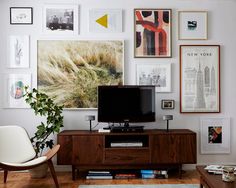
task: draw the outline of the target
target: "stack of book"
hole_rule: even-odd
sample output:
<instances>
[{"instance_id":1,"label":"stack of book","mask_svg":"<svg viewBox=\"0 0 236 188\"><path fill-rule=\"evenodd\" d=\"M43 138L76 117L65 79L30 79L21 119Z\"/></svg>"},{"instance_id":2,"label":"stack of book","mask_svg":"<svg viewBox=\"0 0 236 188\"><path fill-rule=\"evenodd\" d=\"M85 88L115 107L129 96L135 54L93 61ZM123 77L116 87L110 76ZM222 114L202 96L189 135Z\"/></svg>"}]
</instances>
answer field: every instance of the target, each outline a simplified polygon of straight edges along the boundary
<instances>
[{"instance_id":1,"label":"stack of book","mask_svg":"<svg viewBox=\"0 0 236 188\"><path fill-rule=\"evenodd\" d=\"M135 173L119 173L115 174L114 178L117 179L132 179L137 178L137 174Z\"/></svg>"},{"instance_id":2,"label":"stack of book","mask_svg":"<svg viewBox=\"0 0 236 188\"><path fill-rule=\"evenodd\" d=\"M113 147L142 147L143 145L143 143L138 141L126 141L118 142L112 141L114 142L111 142L110 146Z\"/></svg>"},{"instance_id":3,"label":"stack of book","mask_svg":"<svg viewBox=\"0 0 236 188\"><path fill-rule=\"evenodd\" d=\"M89 171L87 177L86 175L86 179L113 179L113 177L110 172L111 171Z\"/></svg>"},{"instance_id":4,"label":"stack of book","mask_svg":"<svg viewBox=\"0 0 236 188\"><path fill-rule=\"evenodd\" d=\"M166 179L164 178L168 178L168 174L166 170L143 170L139 171L141 172L141 177L145 179L161 178Z\"/></svg>"}]
</instances>

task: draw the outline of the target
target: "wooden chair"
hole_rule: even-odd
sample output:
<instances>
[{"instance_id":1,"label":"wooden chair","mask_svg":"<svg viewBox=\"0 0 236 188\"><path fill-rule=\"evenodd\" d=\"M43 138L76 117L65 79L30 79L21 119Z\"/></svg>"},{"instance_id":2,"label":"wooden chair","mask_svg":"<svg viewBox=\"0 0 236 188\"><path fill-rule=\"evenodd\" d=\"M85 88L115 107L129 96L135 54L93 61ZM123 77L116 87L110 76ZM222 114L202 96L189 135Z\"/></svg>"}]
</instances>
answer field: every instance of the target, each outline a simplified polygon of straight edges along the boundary
<instances>
[{"instance_id":1,"label":"wooden chair","mask_svg":"<svg viewBox=\"0 0 236 188\"><path fill-rule=\"evenodd\" d=\"M54 181L57 188L59 188L59 186L57 178L54 167L52 161L52 157L56 154L60 147L60 145L56 145L43 156L36 158L36 154L28 135L25 129L19 126L11 125L7 125L9 126L0 126L0 169L4 169L4 183L6 183L7 179L8 171L18 171L31 169L36 167L44 163L47 163L51 172Z\"/></svg>"}]
</instances>

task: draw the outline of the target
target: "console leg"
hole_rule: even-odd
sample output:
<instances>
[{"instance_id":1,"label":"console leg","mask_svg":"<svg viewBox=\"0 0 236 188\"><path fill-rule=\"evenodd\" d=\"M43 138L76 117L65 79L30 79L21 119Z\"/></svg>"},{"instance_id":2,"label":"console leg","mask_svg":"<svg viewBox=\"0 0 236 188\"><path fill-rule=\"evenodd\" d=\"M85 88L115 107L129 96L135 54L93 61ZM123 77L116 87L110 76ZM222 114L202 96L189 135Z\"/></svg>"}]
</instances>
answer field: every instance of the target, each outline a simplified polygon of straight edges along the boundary
<instances>
[{"instance_id":1,"label":"console leg","mask_svg":"<svg viewBox=\"0 0 236 188\"><path fill-rule=\"evenodd\" d=\"M75 180L76 178L76 168L73 164L72 166L72 180Z\"/></svg>"},{"instance_id":2,"label":"console leg","mask_svg":"<svg viewBox=\"0 0 236 188\"><path fill-rule=\"evenodd\" d=\"M182 179L182 164L179 164L179 179Z\"/></svg>"}]
</instances>

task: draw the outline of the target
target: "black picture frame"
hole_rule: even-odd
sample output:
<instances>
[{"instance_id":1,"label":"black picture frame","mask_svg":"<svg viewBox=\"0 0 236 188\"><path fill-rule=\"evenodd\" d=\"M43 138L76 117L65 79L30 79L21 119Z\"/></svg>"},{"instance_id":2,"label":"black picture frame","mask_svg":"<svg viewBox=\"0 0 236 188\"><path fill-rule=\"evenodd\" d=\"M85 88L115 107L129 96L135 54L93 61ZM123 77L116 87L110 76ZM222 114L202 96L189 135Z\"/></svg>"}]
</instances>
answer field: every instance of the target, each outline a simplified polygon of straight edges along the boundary
<instances>
[{"instance_id":1,"label":"black picture frame","mask_svg":"<svg viewBox=\"0 0 236 188\"><path fill-rule=\"evenodd\" d=\"M33 24L33 8L31 7L10 7L10 24L13 25L29 25Z\"/></svg>"},{"instance_id":2,"label":"black picture frame","mask_svg":"<svg viewBox=\"0 0 236 188\"><path fill-rule=\"evenodd\" d=\"M176 108L175 107L175 101L170 99L164 99L162 100L161 101L161 108L165 110L172 109Z\"/></svg>"}]
</instances>

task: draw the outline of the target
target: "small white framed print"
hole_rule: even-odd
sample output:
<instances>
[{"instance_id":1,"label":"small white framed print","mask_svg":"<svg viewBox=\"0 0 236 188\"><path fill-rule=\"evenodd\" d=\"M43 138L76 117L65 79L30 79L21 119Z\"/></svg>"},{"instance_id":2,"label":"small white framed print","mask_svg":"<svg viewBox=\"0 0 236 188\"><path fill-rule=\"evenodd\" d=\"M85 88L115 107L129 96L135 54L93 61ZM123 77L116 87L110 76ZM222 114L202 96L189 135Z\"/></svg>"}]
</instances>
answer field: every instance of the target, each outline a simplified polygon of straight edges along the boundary
<instances>
[{"instance_id":1,"label":"small white framed print","mask_svg":"<svg viewBox=\"0 0 236 188\"><path fill-rule=\"evenodd\" d=\"M9 51L8 58L8 63L7 67L10 68L29 68L29 57L30 57L29 53L30 49L29 46L30 44L29 39L29 35L24 35L20 36L9 36L8 41L8 47Z\"/></svg>"},{"instance_id":2,"label":"small white framed print","mask_svg":"<svg viewBox=\"0 0 236 188\"><path fill-rule=\"evenodd\" d=\"M73 35L78 34L78 26L79 28L78 21L79 23L78 15L79 9L78 5L70 4L51 4L49 5L45 5L43 11L43 33L48 34L64 35L73 34Z\"/></svg>"},{"instance_id":3,"label":"small white framed print","mask_svg":"<svg viewBox=\"0 0 236 188\"><path fill-rule=\"evenodd\" d=\"M97 33L122 32L122 9L91 9L89 12L89 32Z\"/></svg>"},{"instance_id":4,"label":"small white framed print","mask_svg":"<svg viewBox=\"0 0 236 188\"><path fill-rule=\"evenodd\" d=\"M4 98L6 98L5 102L6 102L4 106L7 108L29 108L29 105L25 102L24 97L24 88L25 86L29 86L30 89L31 87L31 74L7 74L9 75L5 75L5 82L6 94L5 92L6 97Z\"/></svg>"},{"instance_id":5,"label":"small white framed print","mask_svg":"<svg viewBox=\"0 0 236 188\"><path fill-rule=\"evenodd\" d=\"M165 64L137 64L136 71L136 81L138 85L154 85L156 89L156 92L171 92L171 64L169 63Z\"/></svg>"},{"instance_id":6,"label":"small white framed print","mask_svg":"<svg viewBox=\"0 0 236 188\"><path fill-rule=\"evenodd\" d=\"M202 118L200 119L201 127L201 153L204 154L226 154L230 153L230 118L228 117L216 117L212 118Z\"/></svg>"},{"instance_id":7,"label":"small white framed print","mask_svg":"<svg viewBox=\"0 0 236 188\"><path fill-rule=\"evenodd\" d=\"M208 38L207 31L207 11L179 11L178 14L178 22L179 22L178 26L178 30L179 34L178 36L179 40L205 40Z\"/></svg>"},{"instance_id":8,"label":"small white framed print","mask_svg":"<svg viewBox=\"0 0 236 188\"><path fill-rule=\"evenodd\" d=\"M10 7L10 24L33 24L33 8L31 7Z\"/></svg>"}]
</instances>

